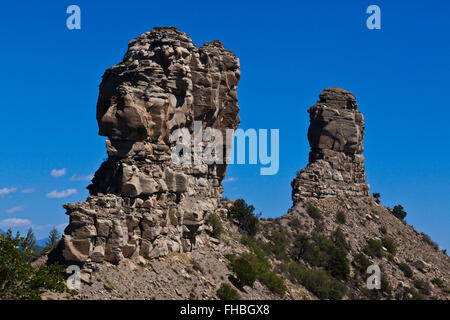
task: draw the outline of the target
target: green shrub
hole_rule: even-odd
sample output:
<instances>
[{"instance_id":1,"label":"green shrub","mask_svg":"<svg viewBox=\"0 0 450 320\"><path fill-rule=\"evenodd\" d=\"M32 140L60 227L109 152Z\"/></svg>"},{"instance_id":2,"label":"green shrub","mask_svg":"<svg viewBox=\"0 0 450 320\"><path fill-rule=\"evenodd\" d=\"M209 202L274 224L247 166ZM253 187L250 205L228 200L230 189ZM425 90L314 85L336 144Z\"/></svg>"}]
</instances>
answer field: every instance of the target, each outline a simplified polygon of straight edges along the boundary
<instances>
[{"instance_id":1,"label":"green shrub","mask_svg":"<svg viewBox=\"0 0 450 320\"><path fill-rule=\"evenodd\" d=\"M329 263L326 269L329 270L331 275L337 279L342 280L347 280L349 276L350 272L349 263L346 257L346 255L345 251L333 249L329 254L330 254L330 258Z\"/></svg>"},{"instance_id":2,"label":"green shrub","mask_svg":"<svg viewBox=\"0 0 450 320\"><path fill-rule=\"evenodd\" d=\"M196 260L192 259L191 261L192 265L192 269L203 274L204 272L203 268L201 266Z\"/></svg>"},{"instance_id":3,"label":"green shrub","mask_svg":"<svg viewBox=\"0 0 450 320\"><path fill-rule=\"evenodd\" d=\"M268 260L263 256L252 253L245 252L237 256L232 255L231 260L231 270L236 274L237 278L242 285L247 285L252 286L254 281L261 275L269 271L270 271L270 265Z\"/></svg>"},{"instance_id":4,"label":"green shrub","mask_svg":"<svg viewBox=\"0 0 450 320\"><path fill-rule=\"evenodd\" d=\"M431 292L431 288L429 284L425 281L417 278L416 277L413 281L414 286L418 289L419 293L423 294L424 295L429 295Z\"/></svg>"},{"instance_id":5,"label":"green shrub","mask_svg":"<svg viewBox=\"0 0 450 320\"><path fill-rule=\"evenodd\" d=\"M406 287L398 293L397 292L396 299L399 300L423 300L425 299L423 295L421 295L418 291L413 288Z\"/></svg>"},{"instance_id":6,"label":"green shrub","mask_svg":"<svg viewBox=\"0 0 450 320\"><path fill-rule=\"evenodd\" d=\"M389 282L387 281L385 277L382 276L381 279L381 292L386 294L386 295L390 296L392 291L392 287L391 287Z\"/></svg>"},{"instance_id":7,"label":"green shrub","mask_svg":"<svg viewBox=\"0 0 450 320\"><path fill-rule=\"evenodd\" d=\"M258 230L260 214L255 216L254 211L255 210L254 206L246 204L246 202L242 199L237 199L229 210L230 217L238 221L240 228L246 232L251 236L255 236Z\"/></svg>"},{"instance_id":8,"label":"green shrub","mask_svg":"<svg viewBox=\"0 0 450 320\"><path fill-rule=\"evenodd\" d=\"M114 284L107 282L109 283L104 283L104 289L108 291L109 292L115 291L113 290L116 288Z\"/></svg>"},{"instance_id":9,"label":"green shrub","mask_svg":"<svg viewBox=\"0 0 450 320\"><path fill-rule=\"evenodd\" d=\"M61 240L61 235L57 230L55 227L49 232L49 234L48 238L46 242L46 246L47 248L51 248L55 247L57 243Z\"/></svg>"},{"instance_id":10,"label":"green shrub","mask_svg":"<svg viewBox=\"0 0 450 320\"><path fill-rule=\"evenodd\" d=\"M289 220L288 225L293 228L299 228L301 225L301 221L297 218L296 217Z\"/></svg>"},{"instance_id":11,"label":"green shrub","mask_svg":"<svg viewBox=\"0 0 450 320\"><path fill-rule=\"evenodd\" d=\"M254 269L248 260L241 256L242 257L238 257L231 262L231 270L235 273L240 285L245 286L245 285L252 286L253 286L253 284L256 279L256 273Z\"/></svg>"},{"instance_id":12,"label":"green shrub","mask_svg":"<svg viewBox=\"0 0 450 320\"><path fill-rule=\"evenodd\" d=\"M322 252L319 247L304 234L300 234L295 238L294 243L294 247L292 253L296 258L300 258L307 262L313 266L318 266L325 265L327 260L327 256Z\"/></svg>"},{"instance_id":13,"label":"green shrub","mask_svg":"<svg viewBox=\"0 0 450 320\"><path fill-rule=\"evenodd\" d=\"M393 255L392 254L388 254L387 257L387 258L390 262L395 263L395 259Z\"/></svg>"},{"instance_id":14,"label":"green shrub","mask_svg":"<svg viewBox=\"0 0 450 320\"><path fill-rule=\"evenodd\" d=\"M399 219L402 220L406 217L407 213L404 210L403 206L401 205L397 205L393 207L392 214Z\"/></svg>"},{"instance_id":15,"label":"green shrub","mask_svg":"<svg viewBox=\"0 0 450 320\"><path fill-rule=\"evenodd\" d=\"M395 255L397 247L393 239L385 236L381 240L382 246L385 247L390 254Z\"/></svg>"},{"instance_id":16,"label":"green shrub","mask_svg":"<svg viewBox=\"0 0 450 320\"><path fill-rule=\"evenodd\" d=\"M325 299L341 299L345 291L343 285L338 282L330 277L325 271L321 270L304 270L302 277L302 284L309 290L315 294L320 298Z\"/></svg>"},{"instance_id":17,"label":"green shrub","mask_svg":"<svg viewBox=\"0 0 450 320\"><path fill-rule=\"evenodd\" d=\"M306 209L311 218L313 218L315 220L321 219L322 217L322 215L319 209L310 203L307 203L306 206L307 207Z\"/></svg>"},{"instance_id":18,"label":"green shrub","mask_svg":"<svg viewBox=\"0 0 450 320\"><path fill-rule=\"evenodd\" d=\"M237 258L236 254L225 254L224 257L231 262L233 261Z\"/></svg>"},{"instance_id":19,"label":"green shrub","mask_svg":"<svg viewBox=\"0 0 450 320\"><path fill-rule=\"evenodd\" d=\"M271 271L263 273L259 276L259 280L271 290L271 291L280 295L284 294L286 290L286 287L282 278L278 276L275 272Z\"/></svg>"},{"instance_id":20,"label":"green shrub","mask_svg":"<svg viewBox=\"0 0 450 320\"><path fill-rule=\"evenodd\" d=\"M440 289L444 289L445 287L445 282L441 279L436 277L431 280L431 282L432 284L440 288Z\"/></svg>"},{"instance_id":21,"label":"green shrub","mask_svg":"<svg viewBox=\"0 0 450 320\"><path fill-rule=\"evenodd\" d=\"M271 271L271 267L269 262L265 256L261 254L249 253L243 253L238 256L232 255L228 257L231 262L231 270L235 273L239 283L243 286L245 285L252 286L255 280L257 279L262 283L268 287L271 291L282 295L286 290L283 279L278 276L275 272ZM263 253L260 249L258 252Z\"/></svg>"},{"instance_id":22,"label":"green shrub","mask_svg":"<svg viewBox=\"0 0 450 320\"><path fill-rule=\"evenodd\" d=\"M217 295L219 299L224 300L239 300L240 298L240 296L236 289L235 289L230 285L227 283L222 283L220 287L217 291Z\"/></svg>"},{"instance_id":23,"label":"green shrub","mask_svg":"<svg viewBox=\"0 0 450 320\"><path fill-rule=\"evenodd\" d=\"M379 205L380 201L379 199L380 197L380 193L374 193L372 194L375 199L375 200Z\"/></svg>"},{"instance_id":24,"label":"green shrub","mask_svg":"<svg viewBox=\"0 0 450 320\"><path fill-rule=\"evenodd\" d=\"M411 268L405 263L400 263L399 266L400 270L403 272L406 277L411 278L413 276L413 272Z\"/></svg>"},{"instance_id":25,"label":"green shrub","mask_svg":"<svg viewBox=\"0 0 450 320\"><path fill-rule=\"evenodd\" d=\"M346 222L346 216L344 212L340 211L338 211L336 215L336 219L337 223L341 224L345 224Z\"/></svg>"},{"instance_id":26,"label":"green shrub","mask_svg":"<svg viewBox=\"0 0 450 320\"><path fill-rule=\"evenodd\" d=\"M198 300L197 297L197 296L194 291L193 289L192 289L189 294L188 300Z\"/></svg>"},{"instance_id":27,"label":"green shrub","mask_svg":"<svg viewBox=\"0 0 450 320\"><path fill-rule=\"evenodd\" d=\"M323 233L325 229L324 228L324 223L320 220L315 220L314 223L314 233Z\"/></svg>"},{"instance_id":28,"label":"green shrub","mask_svg":"<svg viewBox=\"0 0 450 320\"><path fill-rule=\"evenodd\" d=\"M271 243L272 244L268 246L272 253L279 259L286 259L287 255L286 250L288 242L285 233L279 230L276 231L273 231L270 237Z\"/></svg>"},{"instance_id":29,"label":"green shrub","mask_svg":"<svg viewBox=\"0 0 450 320\"><path fill-rule=\"evenodd\" d=\"M304 286L318 297L321 299L332 299L336 300L341 299L346 292L346 286L333 278L324 270L307 269L300 267L296 262L293 262L282 264L282 269L283 271L291 282L300 284Z\"/></svg>"},{"instance_id":30,"label":"green shrub","mask_svg":"<svg viewBox=\"0 0 450 320\"><path fill-rule=\"evenodd\" d=\"M411 299L414 300L424 300L425 298L424 296L417 291L411 288L409 288L408 292L411 293L412 297Z\"/></svg>"},{"instance_id":31,"label":"green shrub","mask_svg":"<svg viewBox=\"0 0 450 320\"><path fill-rule=\"evenodd\" d=\"M364 251L368 256L381 258L383 256L382 243L380 240L370 239L369 239L365 248L364 247Z\"/></svg>"},{"instance_id":32,"label":"green shrub","mask_svg":"<svg viewBox=\"0 0 450 320\"><path fill-rule=\"evenodd\" d=\"M433 241L432 240L427 234L423 233L422 232L422 237L423 241L431 246L436 250L439 250L439 247L437 243Z\"/></svg>"},{"instance_id":33,"label":"green shrub","mask_svg":"<svg viewBox=\"0 0 450 320\"><path fill-rule=\"evenodd\" d=\"M301 258L313 266L324 267L334 277L338 279L347 280L350 272L349 263L346 256L346 250L337 246L334 242L319 234L314 234L311 242L306 236L301 235L296 238L294 245L299 258ZM342 239L338 240L342 242Z\"/></svg>"},{"instance_id":34,"label":"green shrub","mask_svg":"<svg viewBox=\"0 0 450 320\"><path fill-rule=\"evenodd\" d=\"M369 299L379 299L383 297L384 296L391 297L392 289L388 281L382 275L381 280L381 287L380 289L376 289L370 290L364 287L365 288L360 288L361 293L366 297Z\"/></svg>"},{"instance_id":35,"label":"green shrub","mask_svg":"<svg viewBox=\"0 0 450 320\"><path fill-rule=\"evenodd\" d=\"M28 261L32 253L31 248L22 245L26 239L22 238L19 233L13 238L10 230L5 234L0 234L0 300L40 300L40 289L55 290L53 291L64 292L66 287L63 275L65 269L61 266L56 264L49 266L46 265L34 266Z\"/></svg>"},{"instance_id":36,"label":"green shrub","mask_svg":"<svg viewBox=\"0 0 450 320\"><path fill-rule=\"evenodd\" d=\"M28 262L30 262L34 260L38 257L39 253L39 247L37 244L35 236L33 232L32 228L29 228L27 233L25 237L24 238L20 237L20 246L23 250L24 256L23 254L24 259Z\"/></svg>"},{"instance_id":37,"label":"green shrub","mask_svg":"<svg viewBox=\"0 0 450 320\"><path fill-rule=\"evenodd\" d=\"M256 255L252 253L242 253L240 256L247 260L252 266L253 269L256 274L257 277L266 272L270 271L271 267L270 263L266 257Z\"/></svg>"},{"instance_id":38,"label":"green shrub","mask_svg":"<svg viewBox=\"0 0 450 320\"><path fill-rule=\"evenodd\" d=\"M387 233L387 228L385 226L381 226L379 229L380 232L384 235L388 234Z\"/></svg>"},{"instance_id":39,"label":"green shrub","mask_svg":"<svg viewBox=\"0 0 450 320\"><path fill-rule=\"evenodd\" d=\"M373 264L369 260L363 253L359 253L355 255L354 256L353 265L354 265L356 270L357 270L361 273L366 273L368 267Z\"/></svg>"},{"instance_id":40,"label":"green shrub","mask_svg":"<svg viewBox=\"0 0 450 320\"><path fill-rule=\"evenodd\" d=\"M347 241L344 234L340 228L337 228L335 232L333 233L332 237L333 241L336 245L338 247L347 251L350 249L350 246Z\"/></svg>"},{"instance_id":41,"label":"green shrub","mask_svg":"<svg viewBox=\"0 0 450 320\"><path fill-rule=\"evenodd\" d=\"M363 298L371 299L373 298L371 290L370 291L367 287L363 286L359 288L359 290ZM365 300L367 299L362 299Z\"/></svg>"},{"instance_id":42,"label":"green shrub","mask_svg":"<svg viewBox=\"0 0 450 320\"><path fill-rule=\"evenodd\" d=\"M223 231L223 227L222 222L220 218L217 214L211 214L207 217L206 222L207 224L211 226L213 230L212 229L211 235L216 238L219 238Z\"/></svg>"},{"instance_id":43,"label":"green shrub","mask_svg":"<svg viewBox=\"0 0 450 320\"><path fill-rule=\"evenodd\" d=\"M259 257L263 258L272 254L272 249L273 251L272 245L269 243L263 243L260 239L256 239L255 237L244 235L241 239L241 243L247 246L253 253Z\"/></svg>"}]
</instances>

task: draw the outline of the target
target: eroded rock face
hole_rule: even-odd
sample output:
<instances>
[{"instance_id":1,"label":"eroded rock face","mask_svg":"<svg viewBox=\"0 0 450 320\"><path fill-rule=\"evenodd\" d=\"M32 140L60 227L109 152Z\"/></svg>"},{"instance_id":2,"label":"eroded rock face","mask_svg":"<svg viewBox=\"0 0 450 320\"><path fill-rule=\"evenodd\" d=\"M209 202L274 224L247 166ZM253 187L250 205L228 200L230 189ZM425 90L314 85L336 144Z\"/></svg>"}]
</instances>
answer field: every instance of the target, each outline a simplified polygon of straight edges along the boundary
<instances>
[{"instance_id":1,"label":"eroded rock face","mask_svg":"<svg viewBox=\"0 0 450 320\"><path fill-rule=\"evenodd\" d=\"M308 133L308 139L311 147L308 166L302 170L292 182L293 192L292 196L294 203L302 199L310 197L322 198L334 196L369 196L369 185L365 182L366 176L364 165L363 147L364 127L364 117L357 109L356 100L352 93L336 87L326 89L319 96L319 101L308 110L310 117L310 125Z\"/></svg>"},{"instance_id":2,"label":"eroded rock face","mask_svg":"<svg viewBox=\"0 0 450 320\"><path fill-rule=\"evenodd\" d=\"M226 164L175 164L171 158L171 151L177 142L170 138L175 129L185 128L193 135L195 121L201 121L203 129L212 128L222 131L224 136L226 129L236 129L239 123L237 97L237 85L240 77L239 60L231 51L225 50L221 42L216 40L199 48L193 45L190 37L175 28L165 27L146 32L130 42L122 62L106 70L101 84L97 107L99 134L108 137L106 144L108 159L101 165L89 187L90 195L86 202L66 205L67 213L70 217L70 223L65 231L63 256L70 261L117 262L124 258L143 256L148 259L166 255L170 252L180 252L188 250L205 241L207 226L203 223L207 215L224 209L221 203L223 188L221 183L226 171Z\"/></svg>"}]
</instances>

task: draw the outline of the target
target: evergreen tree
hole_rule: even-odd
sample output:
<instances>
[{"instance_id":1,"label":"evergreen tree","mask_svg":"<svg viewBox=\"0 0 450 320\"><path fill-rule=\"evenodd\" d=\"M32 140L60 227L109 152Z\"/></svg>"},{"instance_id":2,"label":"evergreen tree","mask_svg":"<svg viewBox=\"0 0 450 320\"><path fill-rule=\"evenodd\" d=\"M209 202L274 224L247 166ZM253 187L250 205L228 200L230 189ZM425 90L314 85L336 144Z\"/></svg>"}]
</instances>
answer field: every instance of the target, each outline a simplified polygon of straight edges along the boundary
<instances>
[{"instance_id":1,"label":"evergreen tree","mask_svg":"<svg viewBox=\"0 0 450 320\"><path fill-rule=\"evenodd\" d=\"M399 219L402 220L406 217L407 214L402 205L397 205L393 207L392 214Z\"/></svg>"},{"instance_id":2,"label":"evergreen tree","mask_svg":"<svg viewBox=\"0 0 450 320\"><path fill-rule=\"evenodd\" d=\"M25 258L28 262L34 259L39 251L39 246L37 245L35 236L33 232L32 228L29 228L27 234L25 238L21 238L20 245L22 250L23 250Z\"/></svg>"},{"instance_id":3,"label":"evergreen tree","mask_svg":"<svg viewBox=\"0 0 450 320\"><path fill-rule=\"evenodd\" d=\"M61 234L59 233L55 227L50 231L48 239L46 243L46 248L50 249L51 248L57 244L61 238Z\"/></svg>"},{"instance_id":4,"label":"evergreen tree","mask_svg":"<svg viewBox=\"0 0 450 320\"><path fill-rule=\"evenodd\" d=\"M13 300L36 299L41 299L40 292L43 288L60 292L66 291L66 286L63 275L65 270L62 266L55 264L49 266L44 264L37 266L33 266L29 260L29 248L23 246L32 243L33 233L29 231L28 241L20 236L19 231L15 237L12 236L12 231L8 230L6 234L0 234L0 300Z\"/></svg>"}]
</instances>

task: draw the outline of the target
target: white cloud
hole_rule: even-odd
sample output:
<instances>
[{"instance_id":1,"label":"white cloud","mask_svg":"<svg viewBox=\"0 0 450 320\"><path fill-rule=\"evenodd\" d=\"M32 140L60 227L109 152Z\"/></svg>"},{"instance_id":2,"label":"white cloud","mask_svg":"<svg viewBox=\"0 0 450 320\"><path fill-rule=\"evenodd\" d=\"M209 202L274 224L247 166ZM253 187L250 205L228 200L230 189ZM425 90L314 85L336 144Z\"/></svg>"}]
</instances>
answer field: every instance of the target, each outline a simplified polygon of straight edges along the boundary
<instances>
[{"instance_id":1,"label":"white cloud","mask_svg":"<svg viewBox=\"0 0 450 320\"><path fill-rule=\"evenodd\" d=\"M19 189L16 187L12 188L8 188L4 187L6 188L0 189L0 197L4 197L3 196L8 194L11 193L15 192Z\"/></svg>"},{"instance_id":2,"label":"white cloud","mask_svg":"<svg viewBox=\"0 0 450 320\"><path fill-rule=\"evenodd\" d=\"M11 208L5 211L8 213L13 213L21 211L22 211L26 208L23 206L18 206Z\"/></svg>"},{"instance_id":3,"label":"white cloud","mask_svg":"<svg viewBox=\"0 0 450 320\"><path fill-rule=\"evenodd\" d=\"M82 176L74 175L70 178L70 181L89 181L93 179L94 175L95 174L90 174L86 176Z\"/></svg>"},{"instance_id":4,"label":"white cloud","mask_svg":"<svg viewBox=\"0 0 450 320\"><path fill-rule=\"evenodd\" d=\"M77 190L75 189L66 189L68 190L57 191L55 190L47 194L46 197L51 198L65 198L69 196L77 193Z\"/></svg>"},{"instance_id":5,"label":"white cloud","mask_svg":"<svg viewBox=\"0 0 450 320\"><path fill-rule=\"evenodd\" d=\"M31 226L32 224L32 222L31 221L27 219L13 218L9 218L9 219L0 220L0 228L6 229L9 228L14 228L26 226Z\"/></svg>"},{"instance_id":6,"label":"white cloud","mask_svg":"<svg viewBox=\"0 0 450 320\"><path fill-rule=\"evenodd\" d=\"M20 192L25 193L32 193L36 191L34 188L27 188L29 189L24 189Z\"/></svg>"},{"instance_id":7,"label":"white cloud","mask_svg":"<svg viewBox=\"0 0 450 320\"><path fill-rule=\"evenodd\" d=\"M55 227L56 229L61 230L65 229L68 224L67 223L63 223L63 224L56 225Z\"/></svg>"},{"instance_id":8,"label":"white cloud","mask_svg":"<svg viewBox=\"0 0 450 320\"><path fill-rule=\"evenodd\" d=\"M223 181L224 183L237 181L239 179L236 177L230 177L228 178Z\"/></svg>"},{"instance_id":9,"label":"white cloud","mask_svg":"<svg viewBox=\"0 0 450 320\"><path fill-rule=\"evenodd\" d=\"M63 169L54 169L51 171L51 175L56 178L59 177L64 176L66 173L66 168L61 168Z\"/></svg>"}]
</instances>

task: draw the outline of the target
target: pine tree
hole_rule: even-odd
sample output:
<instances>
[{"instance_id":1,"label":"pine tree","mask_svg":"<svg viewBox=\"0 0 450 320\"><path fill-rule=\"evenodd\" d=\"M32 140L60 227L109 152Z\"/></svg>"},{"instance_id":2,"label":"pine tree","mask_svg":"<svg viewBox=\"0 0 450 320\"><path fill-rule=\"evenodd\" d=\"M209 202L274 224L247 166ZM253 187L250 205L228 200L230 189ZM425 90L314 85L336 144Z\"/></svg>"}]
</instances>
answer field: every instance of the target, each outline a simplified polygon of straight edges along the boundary
<instances>
[{"instance_id":1,"label":"pine tree","mask_svg":"<svg viewBox=\"0 0 450 320\"><path fill-rule=\"evenodd\" d=\"M407 214L402 205L396 205L392 210L392 214L399 219L402 220L406 217Z\"/></svg>"},{"instance_id":2,"label":"pine tree","mask_svg":"<svg viewBox=\"0 0 450 320\"><path fill-rule=\"evenodd\" d=\"M32 230L32 228L29 228L27 234L25 238L21 238L20 244L25 256L26 260L30 261L34 259L39 251L39 246L37 245L35 236Z\"/></svg>"},{"instance_id":3,"label":"pine tree","mask_svg":"<svg viewBox=\"0 0 450 320\"><path fill-rule=\"evenodd\" d=\"M46 243L46 248L50 249L55 245L58 243L61 238L61 234L59 233L55 227L50 231L48 239Z\"/></svg>"}]
</instances>

